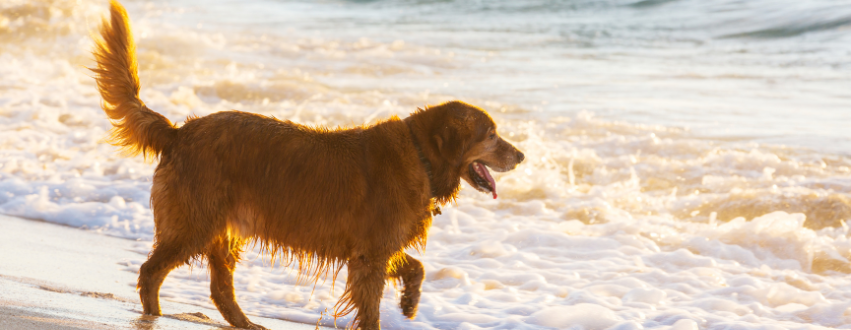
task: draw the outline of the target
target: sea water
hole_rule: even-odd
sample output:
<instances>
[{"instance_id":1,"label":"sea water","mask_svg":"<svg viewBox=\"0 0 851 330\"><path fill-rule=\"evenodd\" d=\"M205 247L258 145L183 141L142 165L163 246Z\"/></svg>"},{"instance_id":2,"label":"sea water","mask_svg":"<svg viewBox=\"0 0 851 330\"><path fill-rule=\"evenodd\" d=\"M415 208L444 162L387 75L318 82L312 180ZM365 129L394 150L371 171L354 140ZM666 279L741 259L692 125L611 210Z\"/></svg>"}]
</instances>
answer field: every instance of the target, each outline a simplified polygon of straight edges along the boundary
<instances>
[{"instance_id":1,"label":"sea water","mask_svg":"<svg viewBox=\"0 0 851 330\"><path fill-rule=\"evenodd\" d=\"M524 151L527 160L514 171L495 175L501 197L495 201L463 184L460 199L435 218L425 253L410 252L425 263L426 278L417 319L404 320L397 305L400 288L387 287L382 304L382 326L389 329L782 329L851 328L851 243L847 221L851 217L851 5L846 2L592 0L564 1L180 1L125 1L136 37L143 99L149 107L180 124L188 116L238 109L314 125L337 126L368 124L392 115L405 116L419 107L459 98L491 112L502 136ZM8 0L0 3L0 213L49 221L136 240L139 257L120 266L135 273L152 245L153 223L149 200L154 162L124 157L102 140L111 126L102 111L91 72L91 38L109 4L101 1ZM268 258L250 249L236 271L237 300L248 313L312 323L334 324L330 314L345 285L345 268L336 280L304 283L291 268L269 265ZM174 270L162 289L164 299L212 307L204 265ZM342 327L352 316L336 320Z\"/></svg>"}]
</instances>

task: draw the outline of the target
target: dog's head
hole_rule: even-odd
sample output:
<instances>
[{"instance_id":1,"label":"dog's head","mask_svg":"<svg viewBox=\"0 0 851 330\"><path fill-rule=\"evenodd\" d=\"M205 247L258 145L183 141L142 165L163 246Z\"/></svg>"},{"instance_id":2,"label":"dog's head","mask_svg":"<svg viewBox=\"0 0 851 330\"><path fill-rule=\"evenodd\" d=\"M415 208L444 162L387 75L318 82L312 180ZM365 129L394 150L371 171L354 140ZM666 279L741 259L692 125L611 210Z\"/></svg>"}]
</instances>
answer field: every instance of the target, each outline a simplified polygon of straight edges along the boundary
<instances>
[{"instance_id":1,"label":"dog's head","mask_svg":"<svg viewBox=\"0 0 851 330\"><path fill-rule=\"evenodd\" d=\"M526 156L516 148L499 136L495 122L483 109L461 102L455 101L428 108L436 111L441 115L440 126L433 129L433 139L440 157L454 168L454 173L459 173L461 177L474 188L482 192L490 193L497 198L496 184L490 173L489 168L500 173L514 169Z\"/></svg>"}]
</instances>

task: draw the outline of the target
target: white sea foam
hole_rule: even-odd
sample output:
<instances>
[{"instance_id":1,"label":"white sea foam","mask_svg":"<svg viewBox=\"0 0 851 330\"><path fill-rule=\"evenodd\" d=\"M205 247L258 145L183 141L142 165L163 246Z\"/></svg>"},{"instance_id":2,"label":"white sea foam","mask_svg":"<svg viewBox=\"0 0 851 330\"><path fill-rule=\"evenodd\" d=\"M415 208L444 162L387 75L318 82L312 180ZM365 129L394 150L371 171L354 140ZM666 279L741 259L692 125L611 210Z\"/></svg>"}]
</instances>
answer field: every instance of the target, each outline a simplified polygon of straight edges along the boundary
<instances>
[{"instance_id":1,"label":"white sea foam","mask_svg":"<svg viewBox=\"0 0 851 330\"><path fill-rule=\"evenodd\" d=\"M423 261L427 273L417 319L404 320L397 306L399 291L389 286L382 301L382 326L389 329L746 329L815 329L823 327L851 328L851 282L847 278L851 248L846 220L851 219L851 160L847 156L738 139L701 139L686 129L621 122L584 112L568 115L541 113L504 99L466 95L469 85L452 94L449 89L430 89L415 81L436 82L447 76L475 75L478 69L465 67L479 60L470 53L447 51L425 42L333 38L326 35L234 34L221 29L181 27L167 18L180 17L183 8L130 2L128 6L138 41L143 98L148 106L180 123L189 114L204 115L223 110L240 109L316 125L346 125L368 123L390 115L404 115L421 106L459 97L489 109L499 124L501 134L524 151L528 159L515 171L495 175L501 194L496 201L465 186L456 205L447 206L434 220L425 254L412 253ZM149 204L151 176L155 165L138 158L125 158L102 140L110 125L100 110L94 83L82 66L90 65L87 34L107 6L98 2L11 1L0 5L0 139L0 212L96 230L108 235L138 239L139 258L123 266L137 272L151 246L153 223ZM323 324L334 324L328 315L342 292L346 273L316 285L301 283L291 268L270 267L262 255L250 250L236 272L236 293L242 308L251 313L313 323L324 313ZM175 270L163 286L162 298L211 307L207 274L203 265ZM337 319L340 326L351 318Z\"/></svg>"}]
</instances>

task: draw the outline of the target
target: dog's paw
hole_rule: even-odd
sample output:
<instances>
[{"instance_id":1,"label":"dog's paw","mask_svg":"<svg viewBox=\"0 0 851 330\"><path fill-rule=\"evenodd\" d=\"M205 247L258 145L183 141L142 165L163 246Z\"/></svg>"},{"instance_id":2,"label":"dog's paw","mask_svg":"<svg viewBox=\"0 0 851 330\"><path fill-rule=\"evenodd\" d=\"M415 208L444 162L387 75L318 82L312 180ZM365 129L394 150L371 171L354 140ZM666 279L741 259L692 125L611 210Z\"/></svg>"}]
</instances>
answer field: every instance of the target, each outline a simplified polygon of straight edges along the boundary
<instances>
[{"instance_id":1,"label":"dog's paw","mask_svg":"<svg viewBox=\"0 0 851 330\"><path fill-rule=\"evenodd\" d=\"M419 297L414 298L407 295L404 295L401 300L400 305L403 315L409 319L415 318L417 312L418 306Z\"/></svg>"},{"instance_id":2,"label":"dog's paw","mask_svg":"<svg viewBox=\"0 0 851 330\"><path fill-rule=\"evenodd\" d=\"M406 307L403 307L402 310L404 316L409 319L414 319L416 316L417 311L417 307L415 306L412 307L410 306Z\"/></svg>"},{"instance_id":3,"label":"dog's paw","mask_svg":"<svg viewBox=\"0 0 851 330\"><path fill-rule=\"evenodd\" d=\"M250 321L248 327L246 327L246 329L255 330L269 330L269 329L257 324L255 324L251 322Z\"/></svg>"}]
</instances>

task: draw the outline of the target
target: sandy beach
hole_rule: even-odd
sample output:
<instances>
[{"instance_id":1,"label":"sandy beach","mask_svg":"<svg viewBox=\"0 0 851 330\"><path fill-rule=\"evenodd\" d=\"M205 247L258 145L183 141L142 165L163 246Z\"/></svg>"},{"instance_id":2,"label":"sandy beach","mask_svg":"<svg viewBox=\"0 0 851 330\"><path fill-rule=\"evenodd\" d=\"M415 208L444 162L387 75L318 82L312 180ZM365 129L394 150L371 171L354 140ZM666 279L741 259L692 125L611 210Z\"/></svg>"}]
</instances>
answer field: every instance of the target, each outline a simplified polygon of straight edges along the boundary
<instances>
[{"instance_id":1,"label":"sandy beach","mask_svg":"<svg viewBox=\"0 0 851 330\"><path fill-rule=\"evenodd\" d=\"M0 215L0 237L4 251L0 257L0 328L7 329L231 329L216 310L163 300L164 317L144 316L134 288L137 275L127 270L119 264L131 258L139 258L132 248L134 241L101 235L83 230L42 222ZM252 320L271 329L315 329L315 326L253 316Z\"/></svg>"}]
</instances>

